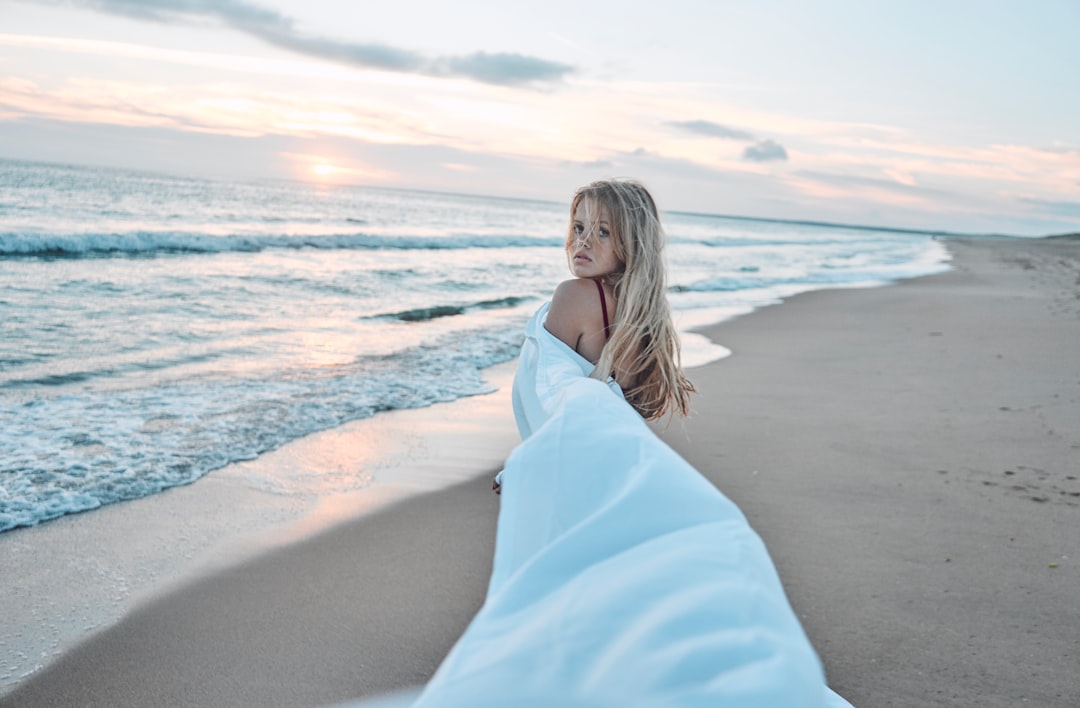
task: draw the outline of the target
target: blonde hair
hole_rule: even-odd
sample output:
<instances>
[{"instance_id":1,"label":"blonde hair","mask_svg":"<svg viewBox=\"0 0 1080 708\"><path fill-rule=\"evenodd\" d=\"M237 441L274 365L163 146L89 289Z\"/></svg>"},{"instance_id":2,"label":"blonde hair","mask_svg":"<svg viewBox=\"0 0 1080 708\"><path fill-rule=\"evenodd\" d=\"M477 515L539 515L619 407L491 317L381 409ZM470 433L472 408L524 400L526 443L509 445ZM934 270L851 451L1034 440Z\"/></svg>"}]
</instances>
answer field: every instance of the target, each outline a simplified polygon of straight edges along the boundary
<instances>
[{"instance_id":1,"label":"blonde hair","mask_svg":"<svg viewBox=\"0 0 1080 708\"><path fill-rule=\"evenodd\" d=\"M613 372L619 372L627 382L626 399L646 419L658 418L671 409L685 416L689 411L689 395L696 390L682 373L680 344L674 327L666 294L666 279L663 252L665 237L654 200L644 186L637 181L608 179L594 182L577 190L572 200L566 246L569 255L575 241L574 214L583 201L587 212L601 206L608 212L615 255L624 268L608 277L616 296L616 313L609 337L591 377L605 379Z\"/></svg>"}]
</instances>

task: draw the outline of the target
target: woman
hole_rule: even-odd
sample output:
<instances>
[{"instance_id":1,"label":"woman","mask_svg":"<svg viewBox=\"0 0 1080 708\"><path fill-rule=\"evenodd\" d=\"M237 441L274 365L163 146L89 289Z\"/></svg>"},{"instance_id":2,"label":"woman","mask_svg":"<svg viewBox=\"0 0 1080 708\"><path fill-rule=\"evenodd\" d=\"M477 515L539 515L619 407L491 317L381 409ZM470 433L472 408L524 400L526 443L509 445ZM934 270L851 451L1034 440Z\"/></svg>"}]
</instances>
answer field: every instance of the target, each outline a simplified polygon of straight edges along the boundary
<instances>
[{"instance_id":1,"label":"woman","mask_svg":"<svg viewBox=\"0 0 1080 708\"><path fill-rule=\"evenodd\" d=\"M523 438L495 483L502 490L493 571L484 605L419 697L405 698L419 706L805 706L838 708L849 704L826 687L821 666L786 598L766 549L737 507L660 440L644 422L672 410L686 414L692 387L679 368L679 350L665 295L661 230L654 201L638 182L607 180L579 189L572 202L567 254L575 278L559 285L550 304L544 304L528 324L514 384L514 411Z\"/></svg>"},{"instance_id":2,"label":"woman","mask_svg":"<svg viewBox=\"0 0 1080 708\"><path fill-rule=\"evenodd\" d=\"M661 416L670 408L686 416L693 387L683 375L679 360L679 346L666 296L663 232L654 200L645 188L635 181L597 181L578 190L573 199L566 248L570 269L577 279L563 282L556 289L544 324L550 332L596 366L593 375L603 379L612 374L629 402L646 420Z\"/></svg>"},{"instance_id":3,"label":"woman","mask_svg":"<svg viewBox=\"0 0 1080 708\"><path fill-rule=\"evenodd\" d=\"M665 238L655 202L644 186L631 180L601 180L580 188L573 197L565 245L566 257L575 279L564 281L556 289L551 302L543 304L526 327L526 337L513 387L514 413L522 438L528 438L536 424L550 417L550 405L540 399L554 394L557 388L539 385L567 365L571 376L580 369L581 374L607 382L616 394L624 398L644 419L654 419L672 410L684 415L689 413L689 396L695 389L681 372L679 345L667 300L663 251ZM538 346L553 337L572 351L560 351L559 345ZM501 491L501 472L492 485L497 494ZM549 348L555 356L541 356Z\"/></svg>"}]
</instances>

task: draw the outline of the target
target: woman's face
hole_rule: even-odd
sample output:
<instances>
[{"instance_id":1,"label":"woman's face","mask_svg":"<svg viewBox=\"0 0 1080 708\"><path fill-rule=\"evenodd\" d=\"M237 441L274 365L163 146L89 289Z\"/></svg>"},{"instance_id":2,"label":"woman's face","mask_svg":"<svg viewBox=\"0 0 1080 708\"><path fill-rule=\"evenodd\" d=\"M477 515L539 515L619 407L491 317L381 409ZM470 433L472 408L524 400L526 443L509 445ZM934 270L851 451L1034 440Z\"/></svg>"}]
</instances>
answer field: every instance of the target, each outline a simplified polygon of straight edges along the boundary
<instances>
[{"instance_id":1,"label":"woman's face","mask_svg":"<svg viewBox=\"0 0 1080 708\"><path fill-rule=\"evenodd\" d=\"M567 248L568 258L571 272L578 278L599 278L623 270L623 265L616 255L610 217L606 209L601 205L590 203L583 198L575 209L572 228L574 236Z\"/></svg>"}]
</instances>

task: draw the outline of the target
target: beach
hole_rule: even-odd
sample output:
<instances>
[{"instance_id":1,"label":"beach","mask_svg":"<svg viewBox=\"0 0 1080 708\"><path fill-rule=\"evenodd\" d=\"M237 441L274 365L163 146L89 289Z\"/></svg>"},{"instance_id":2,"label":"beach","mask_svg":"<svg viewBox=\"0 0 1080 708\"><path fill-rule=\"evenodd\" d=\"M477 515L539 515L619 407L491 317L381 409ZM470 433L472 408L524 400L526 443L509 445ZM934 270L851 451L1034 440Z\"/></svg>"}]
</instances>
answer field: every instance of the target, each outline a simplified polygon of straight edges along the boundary
<instances>
[{"instance_id":1,"label":"beach","mask_svg":"<svg viewBox=\"0 0 1080 708\"><path fill-rule=\"evenodd\" d=\"M690 419L657 426L658 433L743 510L776 562L789 597L825 666L830 685L857 706L1076 706L1080 698L1080 310L1080 239L948 239L953 271L879 287L808 292L702 331L733 355L689 372L699 390ZM449 466L434 492L399 494L365 514L365 496L357 492L312 521L313 509L287 497L281 509L254 499L256 492L213 475L191 486L114 507L118 515L148 503L173 512L147 514L141 520L178 518L210 547L221 540L198 520L201 508L254 509L254 521L235 521L221 533L244 540L208 559L205 552L148 582L133 608L50 660L0 699L2 706L326 705L424 683L480 606L490 569L498 504L489 480L515 442L504 369L498 393L401 413L458 424L441 441L455 452L444 460L438 448L420 454L429 470ZM5 615L30 617L24 632L33 632L37 596L6 599ZM331 458L342 465L356 449L347 437L326 436ZM61 535L70 518L15 533ZM167 557L177 536L164 533L150 557ZM111 523L102 543L130 543ZM135 523L132 536L153 534ZM104 547L104 562L119 549Z\"/></svg>"}]
</instances>

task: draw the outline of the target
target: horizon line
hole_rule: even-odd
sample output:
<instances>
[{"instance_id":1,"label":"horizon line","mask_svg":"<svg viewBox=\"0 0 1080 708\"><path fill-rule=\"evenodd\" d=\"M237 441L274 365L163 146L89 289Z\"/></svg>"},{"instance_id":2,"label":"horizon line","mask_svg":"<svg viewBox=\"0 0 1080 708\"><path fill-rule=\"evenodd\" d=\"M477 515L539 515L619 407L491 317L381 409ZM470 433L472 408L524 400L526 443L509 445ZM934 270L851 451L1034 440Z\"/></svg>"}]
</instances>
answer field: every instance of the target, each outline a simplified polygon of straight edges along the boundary
<instances>
[{"instance_id":1,"label":"horizon line","mask_svg":"<svg viewBox=\"0 0 1080 708\"><path fill-rule=\"evenodd\" d=\"M1049 234L1033 237L1001 233L982 233L951 231L943 229L923 229L855 224L817 220L750 216L674 209L667 209L660 212L676 215L715 218L762 223L772 223L834 228L891 233L927 235L946 237L980 237L1041 238L1067 234ZM313 186L311 182L285 177L260 177L236 178L183 174L146 168L123 167L32 159L9 158L0 155L0 161L65 167L81 169L107 169L175 178L213 181L284 182ZM428 189L352 183L319 184L322 187L338 187L380 190L473 198L477 198L556 205L562 205L559 201L533 197L521 197Z\"/></svg>"}]
</instances>

